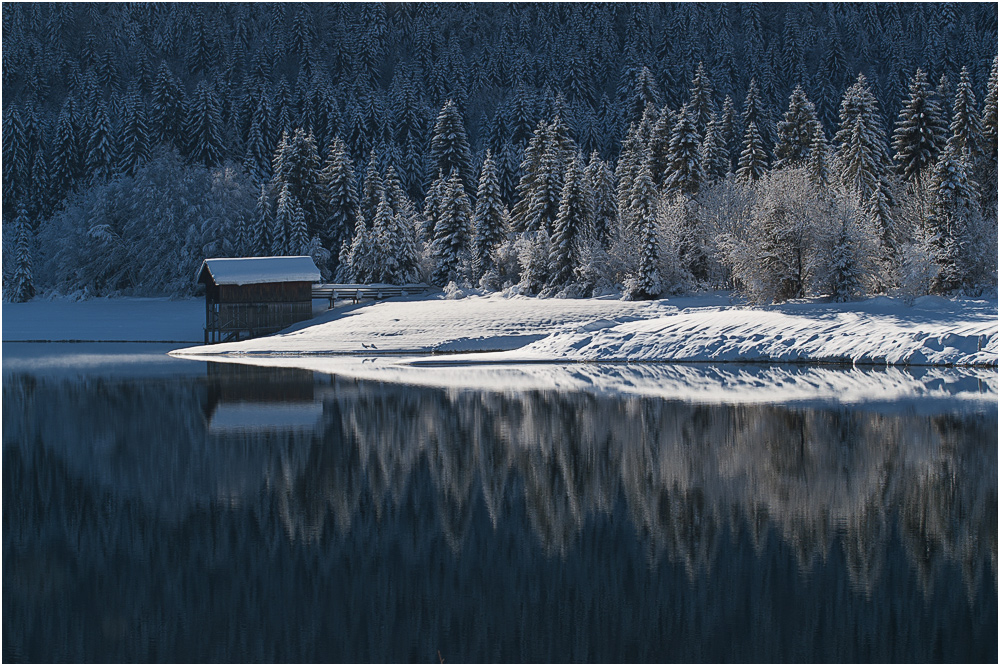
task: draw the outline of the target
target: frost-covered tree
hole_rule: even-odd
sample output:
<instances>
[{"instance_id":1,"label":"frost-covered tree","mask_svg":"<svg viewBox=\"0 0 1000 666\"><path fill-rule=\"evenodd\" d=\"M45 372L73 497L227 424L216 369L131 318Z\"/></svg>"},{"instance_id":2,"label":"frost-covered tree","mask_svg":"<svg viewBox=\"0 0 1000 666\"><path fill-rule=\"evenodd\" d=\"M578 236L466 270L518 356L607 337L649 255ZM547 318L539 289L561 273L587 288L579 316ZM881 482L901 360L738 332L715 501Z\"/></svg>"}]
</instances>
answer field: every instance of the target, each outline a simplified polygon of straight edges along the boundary
<instances>
[{"instance_id":1,"label":"frost-covered tree","mask_svg":"<svg viewBox=\"0 0 1000 666\"><path fill-rule=\"evenodd\" d=\"M35 292L32 269L32 229L25 205L20 203L14 223L14 241L13 245L14 261L14 269L9 287L10 291L10 300L17 302L26 302L34 296Z\"/></svg>"},{"instance_id":2,"label":"frost-covered tree","mask_svg":"<svg viewBox=\"0 0 1000 666\"><path fill-rule=\"evenodd\" d=\"M435 123L430 141L430 156L432 173L450 174L453 169L459 175L467 192L472 192L473 184L473 173L470 147L462 115L454 101L448 100L442 108Z\"/></svg>"},{"instance_id":3,"label":"frost-covered tree","mask_svg":"<svg viewBox=\"0 0 1000 666\"><path fill-rule=\"evenodd\" d=\"M183 90L173 75L168 65L164 61L160 67L153 85L151 105L151 118L155 142L168 144L180 151L186 150L186 141L184 133L185 119L185 100Z\"/></svg>"},{"instance_id":4,"label":"frost-covered tree","mask_svg":"<svg viewBox=\"0 0 1000 666\"><path fill-rule=\"evenodd\" d=\"M929 222L934 257L939 269L932 288L939 293L949 293L961 287L968 277L970 260L968 251L972 234L977 231L978 213L975 185L970 176L972 170L971 157L966 150L961 136L953 134L934 169L931 185L933 196L932 212Z\"/></svg>"},{"instance_id":5,"label":"frost-covered tree","mask_svg":"<svg viewBox=\"0 0 1000 666\"><path fill-rule=\"evenodd\" d=\"M669 163L663 182L663 190L669 194L679 194L690 197L697 193L705 178L702 162L700 139L693 117L693 110L686 105L678 112L669 143Z\"/></svg>"},{"instance_id":6,"label":"frost-covered tree","mask_svg":"<svg viewBox=\"0 0 1000 666\"><path fill-rule=\"evenodd\" d=\"M82 142L79 133L79 128L75 119L75 107L70 99L60 112L56 127L50 184L55 196L63 196L72 190L83 169L83 162L79 149ZM8 136L6 129L3 136ZM9 196L5 193L5 199Z\"/></svg>"},{"instance_id":7,"label":"frost-covered tree","mask_svg":"<svg viewBox=\"0 0 1000 666\"><path fill-rule=\"evenodd\" d=\"M747 124L742 150L736 174L737 179L743 182L752 182L761 179L767 171L767 157L762 139L755 122L751 122Z\"/></svg>"},{"instance_id":8,"label":"frost-covered tree","mask_svg":"<svg viewBox=\"0 0 1000 666\"><path fill-rule=\"evenodd\" d=\"M188 108L184 125L184 137L187 146L186 153L191 161L210 167L220 165L224 155L221 112L218 100L215 94L206 83L202 82L198 86Z\"/></svg>"},{"instance_id":9,"label":"frost-covered tree","mask_svg":"<svg viewBox=\"0 0 1000 666\"><path fill-rule=\"evenodd\" d=\"M626 280L625 298L631 300L642 300L655 299L661 291L659 271L660 256L656 220L656 195L648 159L640 166L635 178L631 203L631 214L638 228L639 259L637 272Z\"/></svg>"},{"instance_id":10,"label":"frost-covered tree","mask_svg":"<svg viewBox=\"0 0 1000 666\"><path fill-rule=\"evenodd\" d=\"M807 159L818 127L822 130L814 105L808 98L801 86L796 86L789 99L789 106L782 120L777 127L777 140L774 150L774 168L777 169L804 165Z\"/></svg>"},{"instance_id":11,"label":"frost-covered tree","mask_svg":"<svg viewBox=\"0 0 1000 666\"><path fill-rule=\"evenodd\" d=\"M591 156L585 171L586 180L593 202L593 212L590 233L596 243L606 247L612 231L617 227L618 221L615 184L614 174L609 165L601 159L595 150Z\"/></svg>"},{"instance_id":12,"label":"frost-covered tree","mask_svg":"<svg viewBox=\"0 0 1000 666\"><path fill-rule=\"evenodd\" d=\"M321 165L313 135L302 129L296 129L294 133L280 145L273 161L273 189L277 191L287 186L290 194L302 209L305 218L308 236L319 235L329 214L327 206L328 192L321 182Z\"/></svg>"},{"instance_id":13,"label":"frost-covered tree","mask_svg":"<svg viewBox=\"0 0 1000 666\"><path fill-rule=\"evenodd\" d=\"M499 181L494 159L488 150L483 164L478 186L474 217L472 247L474 267L477 279L487 272L496 269L493 253L504 237L505 212L501 198Z\"/></svg>"},{"instance_id":14,"label":"frost-covered tree","mask_svg":"<svg viewBox=\"0 0 1000 666\"><path fill-rule=\"evenodd\" d=\"M439 215L434 228L434 237L431 250L434 261L434 271L431 278L433 283L442 286L449 282L461 279L462 263L466 252L471 222L471 207L460 174L454 169L444 184L438 204L439 208Z\"/></svg>"},{"instance_id":15,"label":"frost-covered tree","mask_svg":"<svg viewBox=\"0 0 1000 666\"><path fill-rule=\"evenodd\" d=\"M357 224L359 202L352 162L345 145L338 136L333 142L320 175L320 182L325 190L326 210L330 212L320 229L320 237L325 247L334 252L349 240Z\"/></svg>"},{"instance_id":16,"label":"frost-covered tree","mask_svg":"<svg viewBox=\"0 0 1000 666\"><path fill-rule=\"evenodd\" d=\"M299 220L295 219L301 216L301 208L287 184L283 184L279 193L271 233L271 255L276 256L281 256L298 253L292 249L293 239L293 225ZM299 237L293 240L301 240Z\"/></svg>"},{"instance_id":17,"label":"frost-covered tree","mask_svg":"<svg viewBox=\"0 0 1000 666\"><path fill-rule=\"evenodd\" d=\"M710 117L700 149L701 161L704 169L706 181L710 183L718 181L725 178L731 167L729 153L723 137L721 123L717 116L713 113Z\"/></svg>"},{"instance_id":18,"label":"frost-covered tree","mask_svg":"<svg viewBox=\"0 0 1000 666\"><path fill-rule=\"evenodd\" d=\"M890 163L884 140L882 121L877 102L864 75L860 73L857 80L845 93L840 107L840 127L834 139L837 146L836 159L840 182L855 194L860 202L868 202L877 188L885 188L889 171Z\"/></svg>"},{"instance_id":19,"label":"frost-covered tree","mask_svg":"<svg viewBox=\"0 0 1000 666\"><path fill-rule=\"evenodd\" d=\"M928 80L922 69L918 69L909 83L909 95L900 111L893 137L894 158L904 180L919 183L924 172L932 166L945 145L947 129L941 109Z\"/></svg>"},{"instance_id":20,"label":"frost-covered tree","mask_svg":"<svg viewBox=\"0 0 1000 666\"><path fill-rule=\"evenodd\" d=\"M365 284L375 282L379 273L379 268L377 264L377 248L371 231L368 227L363 216L358 215L355 229L350 243L343 245L346 251L342 251L338 267L337 280L342 282L357 283Z\"/></svg>"},{"instance_id":21,"label":"frost-covered tree","mask_svg":"<svg viewBox=\"0 0 1000 666\"><path fill-rule=\"evenodd\" d=\"M952 118L950 126L951 134L955 137L957 146L971 157L974 163L982 153L982 127L975 95L972 87L971 78L967 68L963 67L955 93Z\"/></svg>"},{"instance_id":22,"label":"frost-covered tree","mask_svg":"<svg viewBox=\"0 0 1000 666\"><path fill-rule=\"evenodd\" d=\"M558 289L567 286L573 279L574 271L577 265L577 240L583 230L589 227L593 212L593 206L584 172L583 157L575 153L567 167L557 215L554 224L549 259L550 272L549 285Z\"/></svg>"},{"instance_id":23,"label":"frost-covered tree","mask_svg":"<svg viewBox=\"0 0 1000 666\"><path fill-rule=\"evenodd\" d=\"M260 192L248 232L248 253L252 256L262 257L271 255L271 230L272 226L270 197L267 185L263 183L260 187Z\"/></svg>"},{"instance_id":24,"label":"frost-covered tree","mask_svg":"<svg viewBox=\"0 0 1000 666\"><path fill-rule=\"evenodd\" d=\"M116 156L115 145L115 139L109 116L103 104L96 104L91 112L89 124L92 129L87 142L86 165L86 170L90 179L96 182L103 182L108 180L113 176Z\"/></svg>"},{"instance_id":25,"label":"frost-covered tree","mask_svg":"<svg viewBox=\"0 0 1000 666\"><path fill-rule=\"evenodd\" d=\"M714 91L713 86L705 70L703 63L699 62L692 83L689 95L688 110L699 138L703 138L710 118L715 111Z\"/></svg>"},{"instance_id":26,"label":"frost-covered tree","mask_svg":"<svg viewBox=\"0 0 1000 666\"><path fill-rule=\"evenodd\" d=\"M269 114L266 97L261 95L253 112L247 137L243 165L250 176L257 182L266 182L272 177L271 164L273 151L270 147L268 118Z\"/></svg>"},{"instance_id":27,"label":"frost-covered tree","mask_svg":"<svg viewBox=\"0 0 1000 666\"><path fill-rule=\"evenodd\" d=\"M121 173L130 176L134 176L137 170L150 156L150 134L144 105L140 97L136 94L130 96L126 102L125 121L121 134L119 157L119 166Z\"/></svg>"}]
</instances>

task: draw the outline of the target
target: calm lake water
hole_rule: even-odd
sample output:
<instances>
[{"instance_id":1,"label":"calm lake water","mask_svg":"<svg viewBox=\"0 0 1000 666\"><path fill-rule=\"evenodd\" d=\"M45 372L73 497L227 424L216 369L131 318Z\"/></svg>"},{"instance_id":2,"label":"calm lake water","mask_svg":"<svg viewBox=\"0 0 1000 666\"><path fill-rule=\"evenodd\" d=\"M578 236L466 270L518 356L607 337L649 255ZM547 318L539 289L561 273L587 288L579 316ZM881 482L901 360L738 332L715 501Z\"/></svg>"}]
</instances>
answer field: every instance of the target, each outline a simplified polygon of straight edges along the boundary
<instances>
[{"instance_id":1,"label":"calm lake water","mask_svg":"<svg viewBox=\"0 0 1000 666\"><path fill-rule=\"evenodd\" d=\"M864 405L697 404L621 394L455 390L361 381L306 371L170 360L159 346L3 345L3 661L336 662L490 662L956 661L997 662L997 383L982 388L994 402Z\"/></svg>"}]
</instances>

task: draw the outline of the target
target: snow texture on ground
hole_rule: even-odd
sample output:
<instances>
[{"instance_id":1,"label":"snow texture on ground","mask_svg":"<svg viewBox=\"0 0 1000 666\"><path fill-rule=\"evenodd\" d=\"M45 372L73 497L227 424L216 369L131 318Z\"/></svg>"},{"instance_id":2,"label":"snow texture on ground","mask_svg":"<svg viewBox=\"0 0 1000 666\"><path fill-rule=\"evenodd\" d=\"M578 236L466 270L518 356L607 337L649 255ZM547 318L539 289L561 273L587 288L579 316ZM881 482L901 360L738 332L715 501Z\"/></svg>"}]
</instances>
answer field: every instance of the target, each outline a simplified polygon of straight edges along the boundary
<instances>
[{"instance_id":1,"label":"snow texture on ground","mask_svg":"<svg viewBox=\"0 0 1000 666\"><path fill-rule=\"evenodd\" d=\"M403 361L415 365L551 362L694 361L717 362L812 362L887 365L997 365L997 302L988 300L920 298L911 306L885 296L847 304L806 301L754 308L733 304L726 293L637 303L610 299L541 299L497 294L457 299L417 297L339 308L277 335L247 341L184 349L183 354L275 355L280 354L384 354L450 352L454 354Z\"/></svg>"},{"instance_id":2,"label":"snow texture on ground","mask_svg":"<svg viewBox=\"0 0 1000 666\"><path fill-rule=\"evenodd\" d=\"M60 299L30 301L26 303L3 303L2 308L2 338L4 342L23 341L65 341L200 342L204 339L205 305L204 299L133 298L97 299L78 301Z\"/></svg>"}]
</instances>

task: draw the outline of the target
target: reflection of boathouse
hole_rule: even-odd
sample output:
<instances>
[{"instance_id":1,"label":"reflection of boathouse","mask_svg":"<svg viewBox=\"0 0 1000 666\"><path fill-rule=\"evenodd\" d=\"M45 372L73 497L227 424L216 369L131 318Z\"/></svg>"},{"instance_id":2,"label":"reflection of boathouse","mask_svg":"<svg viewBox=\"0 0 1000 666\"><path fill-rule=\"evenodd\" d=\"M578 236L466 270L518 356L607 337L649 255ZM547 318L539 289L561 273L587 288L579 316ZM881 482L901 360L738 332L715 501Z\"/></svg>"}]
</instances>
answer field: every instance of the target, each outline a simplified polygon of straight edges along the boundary
<instances>
[{"instance_id":1,"label":"reflection of boathouse","mask_svg":"<svg viewBox=\"0 0 1000 666\"><path fill-rule=\"evenodd\" d=\"M208 363L208 401L205 407L209 434L222 435L243 433L312 432L322 420L323 404L315 398L313 372L291 368L273 368L239 364Z\"/></svg>"},{"instance_id":2,"label":"reflection of boathouse","mask_svg":"<svg viewBox=\"0 0 1000 666\"><path fill-rule=\"evenodd\" d=\"M199 270L197 281L206 286L206 300L205 343L222 342L270 334L312 317L312 285L321 278L311 256L235 258L218 258L206 259Z\"/></svg>"}]
</instances>

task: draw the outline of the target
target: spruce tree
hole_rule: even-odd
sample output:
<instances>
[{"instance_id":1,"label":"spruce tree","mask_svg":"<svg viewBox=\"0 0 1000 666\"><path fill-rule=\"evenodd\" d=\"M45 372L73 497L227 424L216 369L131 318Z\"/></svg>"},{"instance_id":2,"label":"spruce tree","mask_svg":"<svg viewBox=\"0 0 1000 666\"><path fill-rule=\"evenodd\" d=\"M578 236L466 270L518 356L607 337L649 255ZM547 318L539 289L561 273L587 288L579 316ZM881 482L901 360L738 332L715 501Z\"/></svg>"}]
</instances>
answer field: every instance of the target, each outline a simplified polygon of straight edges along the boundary
<instances>
[{"instance_id":1,"label":"spruce tree","mask_svg":"<svg viewBox=\"0 0 1000 666\"><path fill-rule=\"evenodd\" d=\"M815 126L809 153L806 168L812 182L819 187L827 187L830 182L830 148L825 133L820 122Z\"/></svg>"},{"instance_id":2,"label":"spruce tree","mask_svg":"<svg viewBox=\"0 0 1000 666\"><path fill-rule=\"evenodd\" d=\"M283 184L279 193L271 233L271 256L284 256L290 254L291 237L293 221L298 203L291 194L287 184Z\"/></svg>"},{"instance_id":3,"label":"spruce tree","mask_svg":"<svg viewBox=\"0 0 1000 666\"><path fill-rule=\"evenodd\" d=\"M164 61L159 69L153 86L151 108L151 117L155 142L168 144L183 152L187 143L184 136L185 114L185 103L183 91Z\"/></svg>"},{"instance_id":4,"label":"spruce tree","mask_svg":"<svg viewBox=\"0 0 1000 666\"><path fill-rule=\"evenodd\" d=\"M110 119L106 109L103 104L96 104L92 110L90 116L90 127L92 128L87 145L86 169L89 177L93 182L107 182L113 175L116 156L114 137Z\"/></svg>"},{"instance_id":5,"label":"spruce tree","mask_svg":"<svg viewBox=\"0 0 1000 666\"><path fill-rule=\"evenodd\" d=\"M802 166L806 161L819 123L814 106L805 93L801 86L796 86L789 99L789 107L777 129L778 138L774 151L774 169Z\"/></svg>"},{"instance_id":6,"label":"spruce tree","mask_svg":"<svg viewBox=\"0 0 1000 666\"><path fill-rule=\"evenodd\" d=\"M834 301L843 302L851 300L865 292L862 281L863 272L858 260L857 238L859 234L850 218L844 217L834 243L831 258L830 291Z\"/></svg>"},{"instance_id":7,"label":"spruce tree","mask_svg":"<svg viewBox=\"0 0 1000 666\"><path fill-rule=\"evenodd\" d=\"M939 269L932 288L938 293L948 293L960 287L966 278L965 248L973 217L977 212L975 184L970 177L972 169L971 158L965 149L960 136L952 135L934 168L931 186L933 201L930 223L934 256Z\"/></svg>"},{"instance_id":8,"label":"spruce tree","mask_svg":"<svg viewBox=\"0 0 1000 666\"><path fill-rule=\"evenodd\" d=\"M601 159L595 150L591 156L585 172L588 187L591 193L594 206L590 232L594 240L606 247L612 231L617 226L616 190L614 174L608 164Z\"/></svg>"},{"instance_id":9,"label":"spruce tree","mask_svg":"<svg viewBox=\"0 0 1000 666\"><path fill-rule=\"evenodd\" d=\"M198 86L189 107L184 128L184 136L187 142L187 155L191 161L211 167L221 164L224 152L221 115L218 101L215 95L206 83L202 82Z\"/></svg>"},{"instance_id":10,"label":"spruce tree","mask_svg":"<svg viewBox=\"0 0 1000 666\"><path fill-rule=\"evenodd\" d=\"M764 149L763 142L755 122L750 122L747 126L744 138L744 146L740 158L736 176L741 182L751 182L759 180L767 171L767 157Z\"/></svg>"},{"instance_id":11,"label":"spruce tree","mask_svg":"<svg viewBox=\"0 0 1000 666\"><path fill-rule=\"evenodd\" d=\"M268 181L271 177L271 159L273 154L268 139L269 135L268 112L266 97L261 95L253 112L250 128L247 137L243 166L254 182L261 183Z\"/></svg>"},{"instance_id":12,"label":"spruce tree","mask_svg":"<svg viewBox=\"0 0 1000 666\"><path fill-rule=\"evenodd\" d=\"M731 98L727 96L724 101L720 121L721 125L720 130L722 140L726 148L726 153L729 160L729 167L726 173L735 172L741 150L741 138L743 134L738 126L739 118Z\"/></svg>"},{"instance_id":13,"label":"spruce tree","mask_svg":"<svg viewBox=\"0 0 1000 666\"><path fill-rule=\"evenodd\" d=\"M998 62L999 56L995 56L993 61L983 108L981 121L984 151L986 155L996 163L998 154Z\"/></svg>"},{"instance_id":14,"label":"spruce tree","mask_svg":"<svg viewBox=\"0 0 1000 666\"><path fill-rule=\"evenodd\" d=\"M437 118L430 141L430 153L432 173L449 173L454 169L461 179L467 193L472 193L473 177L471 153L462 115L453 101L449 100L445 104Z\"/></svg>"},{"instance_id":15,"label":"spruce tree","mask_svg":"<svg viewBox=\"0 0 1000 666\"><path fill-rule=\"evenodd\" d=\"M302 129L296 129L294 133L280 148L274 162L274 181L277 189L287 184L290 193L301 207L304 214L309 238L320 233L328 214L327 203L327 193L321 183L321 164L313 136Z\"/></svg>"},{"instance_id":16,"label":"spruce tree","mask_svg":"<svg viewBox=\"0 0 1000 666\"><path fill-rule=\"evenodd\" d=\"M125 122L121 135L121 148L119 158L120 171L127 176L133 176L141 165L148 160L150 153L150 142L149 129L144 105L138 94L130 95L126 103Z\"/></svg>"},{"instance_id":17,"label":"spruce tree","mask_svg":"<svg viewBox=\"0 0 1000 666\"><path fill-rule=\"evenodd\" d=\"M972 159L973 163L982 155L982 127L976 100L968 70L963 67L955 94L952 119L950 126L951 133L956 139L956 145Z\"/></svg>"},{"instance_id":18,"label":"spruce tree","mask_svg":"<svg viewBox=\"0 0 1000 666\"><path fill-rule=\"evenodd\" d=\"M24 204L19 204L17 211L17 215L14 222L14 270L11 282L11 300L18 302L25 302L31 299L35 293L33 282L31 241L32 229Z\"/></svg>"},{"instance_id":19,"label":"spruce tree","mask_svg":"<svg viewBox=\"0 0 1000 666\"><path fill-rule=\"evenodd\" d=\"M271 232L272 226L270 197L266 184L261 184L260 191L249 232L249 246L248 251L251 256L264 257L270 255L272 243Z\"/></svg>"},{"instance_id":20,"label":"spruce tree","mask_svg":"<svg viewBox=\"0 0 1000 666\"><path fill-rule=\"evenodd\" d=\"M730 158L722 134L721 123L714 112L710 117L700 149L701 160L706 181L710 183L724 179L730 168Z\"/></svg>"},{"instance_id":21,"label":"spruce tree","mask_svg":"<svg viewBox=\"0 0 1000 666\"><path fill-rule=\"evenodd\" d=\"M434 238L431 249L435 267L431 278L433 283L441 286L460 279L463 256L466 250L471 219L471 207L460 175L457 170L453 170L445 182L438 204L440 212L434 231Z\"/></svg>"},{"instance_id":22,"label":"spruce tree","mask_svg":"<svg viewBox=\"0 0 1000 666\"><path fill-rule=\"evenodd\" d=\"M481 172L477 193L474 217L472 250L476 277L480 278L487 272L496 268L493 252L504 238L504 223L505 213L501 197L499 180L495 163L490 151L487 152Z\"/></svg>"},{"instance_id":23,"label":"spruce tree","mask_svg":"<svg viewBox=\"0 0 1000 666\"><path fill-rule=\"evenodd\" d=\"M51 181L52 191L56 197L61 197L71 191L82 168L78 147L80 143L72 100L68 100L59 115L55 133L55 143L52 162ZM5 129L4 136L8 135Z\"/></svg>"},{"instance_id":24,"label":"spruce tree","mask_svg":"<svg viewBox=\"0 0 1000 666\"><path fill-rule=\"evenodd\" d=\"M839 180L855 194L859 203L863 204L870 200L877 187L885 189L890 163L883 137L882 120L878 110L878 105L864 75L860 73L857 80L845 93L840 108L840 127L834 139L837 146L836 158L839 171Z\"/></svg>"},{"instance_id":25,"label":"spruce tree","mask_svg":"<svg viewBox=\"0 0 1000 666\"><path fill-rule=\"evenodd\" d=\"M574 154L566 169L558 212L554 223L549 258L549 285L558 288L567 286L572 282L577 262L576 243L583 230L590 226L593 213L593 206L588 192L587 183L584 172L582 155Z\"/></svg>"},{"instance_id":26,"label":"spruce tree","mask_svg":"<svg viewBox=\"0 0 1000 666\"><path fill-rule=\"evenodd\" d=\"M681 194L687 197L692 197L698 192L704 179L704 172L701 156L699 136L692 115L694 111L685 105L678 114L671 136L669 147L670 161L663 184L664 191L669 194Z\"/></svg>"},{"instance_id":27,"label":"spruce tree","mask_svg":"<svg viewBox=\"0 0 1000 666\"><path fill-rule=\"evenodd\" d=\"M712 84L705 71L703 64L699 61L690 91L688 106L699 139L703 138L710 118L715 111L714 93Z\"/></svg>"},{"instance_id":28,"label":"spruce tree","mask_svg":"<svg viewBox=\"0 0 1000 666\"><path fill-rule=\"evenodd\" d=\"M933 90L923 70L918 69L909 84L909 95L900 111L893 137L894 158L904 180L920 182L922 174L933 165L944 146L946 141L946 127L940 106L935 98Z\"/></svg>"},{"instance_id":29,"label":"spruce tree","mask_svg":"<svg viewBox=\"0 0 1000 666\"><path fill-rule=\"evenodd\" d=\"M384 188L376 154L373 150L369 155L369 159L364 174L364 180L362 189L361 206L361 211L367 220L374 220L376 216L378 204L385 195Z\"/></svg>"},{"instance_id":30,"label":"spruce tree","mask_svg":"<svg viewBox=\"0 0 1000 666\"><path fill-rule=\"evenodd\" d=\"M638 233L639 249L639 264L637 273L626 281L626 298L633 300L647 300L656 298L661 290L659 271L659 253L656 218L656 195L651 175L651 168L648 160L643 162L637 171L632 190L632 196L630 204L631 215L635 221Z\"/></svg>"},{"instance_id":31,"label":"spruce tree","mask_svg":"<svg viewBox=\"0 0 1000 666\"><path fill-rule=\"evenodd\" d=\"M331 257L336 256L336 252L350 239L356 226L359 204L352 162L344 143L338 136L333 142L320 177L326 193L326 205L329 215L320 230L320 237L325 247L331 250Z\"/></svg>"}]
</instances>

